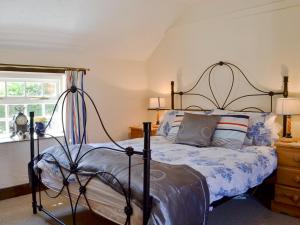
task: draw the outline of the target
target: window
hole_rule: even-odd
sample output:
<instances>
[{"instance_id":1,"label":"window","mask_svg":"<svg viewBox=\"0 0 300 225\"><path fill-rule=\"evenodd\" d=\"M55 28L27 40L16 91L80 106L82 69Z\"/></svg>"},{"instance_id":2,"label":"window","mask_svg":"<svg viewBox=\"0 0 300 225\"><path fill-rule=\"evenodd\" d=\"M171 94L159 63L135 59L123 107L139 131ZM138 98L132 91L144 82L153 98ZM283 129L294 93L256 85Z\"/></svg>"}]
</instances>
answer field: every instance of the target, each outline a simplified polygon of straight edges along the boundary
<instances>
[{"instance_id":1,"label":"window","mask_svg":"<svg viewBox=\"0 0 300 225\"><path fill-rule=\"evenodd\" d=\"M9 125L13 118L18 112L18 110L23 108L24 114L29 118L29 112L33 111L35 113L35 117L39 116L44 117L49 120L54 109L55 104L59 96L65 88L64 74L33 73L23 72L12 72L0 71L0 137L10 137ZM61 128L61 113L56 113L54 122L49 129L51 133L58 133Z\"/></svg>"}]
</instances>

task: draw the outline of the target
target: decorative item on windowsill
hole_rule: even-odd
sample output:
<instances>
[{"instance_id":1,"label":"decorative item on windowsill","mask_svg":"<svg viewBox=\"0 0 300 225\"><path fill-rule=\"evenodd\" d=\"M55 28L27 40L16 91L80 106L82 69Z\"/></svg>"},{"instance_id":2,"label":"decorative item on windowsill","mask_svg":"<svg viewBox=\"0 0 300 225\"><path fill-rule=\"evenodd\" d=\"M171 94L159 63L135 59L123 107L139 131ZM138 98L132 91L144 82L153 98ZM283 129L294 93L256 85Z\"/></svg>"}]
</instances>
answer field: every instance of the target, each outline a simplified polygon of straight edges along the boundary
<instances>
[{"instance_id":1,"label":"decorative item on windowsill","mask_svg":"<svg viewBox=\"0 0 300 225\"><path fill-rule=\"evenodd\" d=\"M164 110L165 108L165 98L157 97L151 97L149 100L149 110L155 110L157 111L156 116L156 126L159 126L160 122L159 120L160 118L160 110Z\"/></svg>"},{"instance_id":2,"label":"decorative item on windowsill","mask_svg":"<svg viewBox=\"0 0 300 225\"><path fill-rule=\"evenodd\" d=\"M277 101L276 109L276 113L279 115L283 115L283 138L280 139L280 141L287 142L292 142L297 141L292 137L291 130L291 116L294 115L299 115L300 113L300 99L294 98L279 98Z\"/></svg>"},{"instance_id":3,"label":"decorative item on windowsill","mask_svg":"<svg viewBox=\"0 0 300 225\"><path fill-rule=\"evenodd\" d=\"M45 117L36 117L35 120L35 128L36 134L40 137L44 137L45 131L47 120Z\"/></svg>"},{"instance_id":4,"label":"decorative item on windowsill","mask_svg":"<svg viewBox=\"0 0 300 225\"><path fill-rule=\"evenodd\" d=\"M28 120L24 112L25 107L21 106L16 106L15 109L18 113L13 117L12 121L10 121L10 125L9 130L10 128L11 135L10 137L12 138L16 136L17 136L19 140L23 140L27 138L28 132Z\"/></svg>"}]
</instances>

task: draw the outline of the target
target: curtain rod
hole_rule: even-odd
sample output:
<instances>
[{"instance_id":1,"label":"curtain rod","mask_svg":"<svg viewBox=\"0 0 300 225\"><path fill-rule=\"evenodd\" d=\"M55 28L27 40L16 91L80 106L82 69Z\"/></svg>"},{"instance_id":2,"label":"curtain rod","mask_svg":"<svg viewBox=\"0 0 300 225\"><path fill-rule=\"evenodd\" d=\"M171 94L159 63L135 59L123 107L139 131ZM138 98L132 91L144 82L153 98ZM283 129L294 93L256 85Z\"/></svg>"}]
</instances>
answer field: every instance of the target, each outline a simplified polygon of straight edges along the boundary
<instances>
[{"instance_id":1,"label":"curtain rod","mask_svg":"<svg viewBox=\"0 0 300 225\"><path fill-rule=\"evenodd\" d=\"M69 70L74 71L81 71L85 73L91 69L85 68L66 67L44 66L36 65L31 65L13 64L4 64L0 63L0 71L13 71L32 72L39 72L58 73L64 73L64 72Z\"/></svg>"}]
</instances>

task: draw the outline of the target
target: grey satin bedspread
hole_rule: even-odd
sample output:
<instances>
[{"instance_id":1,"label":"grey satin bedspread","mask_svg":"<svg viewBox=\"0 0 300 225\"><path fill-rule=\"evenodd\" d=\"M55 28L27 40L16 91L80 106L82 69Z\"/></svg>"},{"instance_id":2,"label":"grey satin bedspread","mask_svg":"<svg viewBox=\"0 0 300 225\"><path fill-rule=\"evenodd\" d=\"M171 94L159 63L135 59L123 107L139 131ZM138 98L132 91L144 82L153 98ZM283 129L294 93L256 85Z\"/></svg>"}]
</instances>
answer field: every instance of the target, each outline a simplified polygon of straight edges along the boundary
<instances>
[{"instance_id":1,"label":"grey satin bedspread","mask_svg":"<svg viewBox=\"0 0 300 225\"><path fill-rule=\"evenodd\" d=\"M205 225L207 220L209 201L209 192L205 177L193 169L185 165L172 165L151 161L151 172L150 193L153 198L153 204L149 220L148 225ZM110 173L117 177L117 178L126 189L128 182L128 157L126 154L104 149L99 149L91 152L84 156L78 164L78 169L82 175L99 171L105 171ZM142 208L143 184L143 161L141 156L135 155L132 158L132 176L131 180L132 194L133 201ZM51 153L65 168L69 168L69 162L66 157L60 146L47 148L43 153L42 159L52 163L54 159L44 152ZM102 181L108 184L114 189L121 193L119 185L109 176L98 176ZM83 145L79 157L94 147L87 145ZM72 158L74 159L79 147L75 145L69 147L72 154Z\"/></svg>"}]
</instances>

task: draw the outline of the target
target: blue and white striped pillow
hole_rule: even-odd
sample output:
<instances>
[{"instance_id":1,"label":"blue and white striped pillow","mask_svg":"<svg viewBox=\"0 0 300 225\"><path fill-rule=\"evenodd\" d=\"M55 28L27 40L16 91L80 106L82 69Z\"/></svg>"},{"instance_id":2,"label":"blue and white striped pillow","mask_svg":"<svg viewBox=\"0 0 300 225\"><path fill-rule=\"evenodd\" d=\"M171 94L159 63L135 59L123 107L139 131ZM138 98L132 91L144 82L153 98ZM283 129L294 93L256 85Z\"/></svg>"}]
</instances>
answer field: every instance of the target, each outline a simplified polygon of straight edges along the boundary
<instances>
[{"instance_id":1,"label":"blue and white striped pillow","mask_svg":"<svg viewBox=\"0 0 300 225\"><path fill-rule=\"evenodd\" d=\"M275 124L276 115L272 113L258 112L242 112L232 111L226 110L214 109L212 113L214 115L245 115L249 116L249 123L247 133L243 144L246 145L271 146L279 137L278 135L280 128L280 127L276 122Z\"/></svg>"},{"instance_id":2,"label":"blue and white striped pillow","mask_svg":"<svg viewBox=\"0 0 300 225\"><path fill-rule=\"evenodd\" d=\"M245 115L221 115L221 117L218 123L213 136L212 143L211 145L214 146L227 148L234 149L240 149L242 146L244 142L246 135L248 127L249 120L249 116Z\"/></svg>"}]
</instances>

